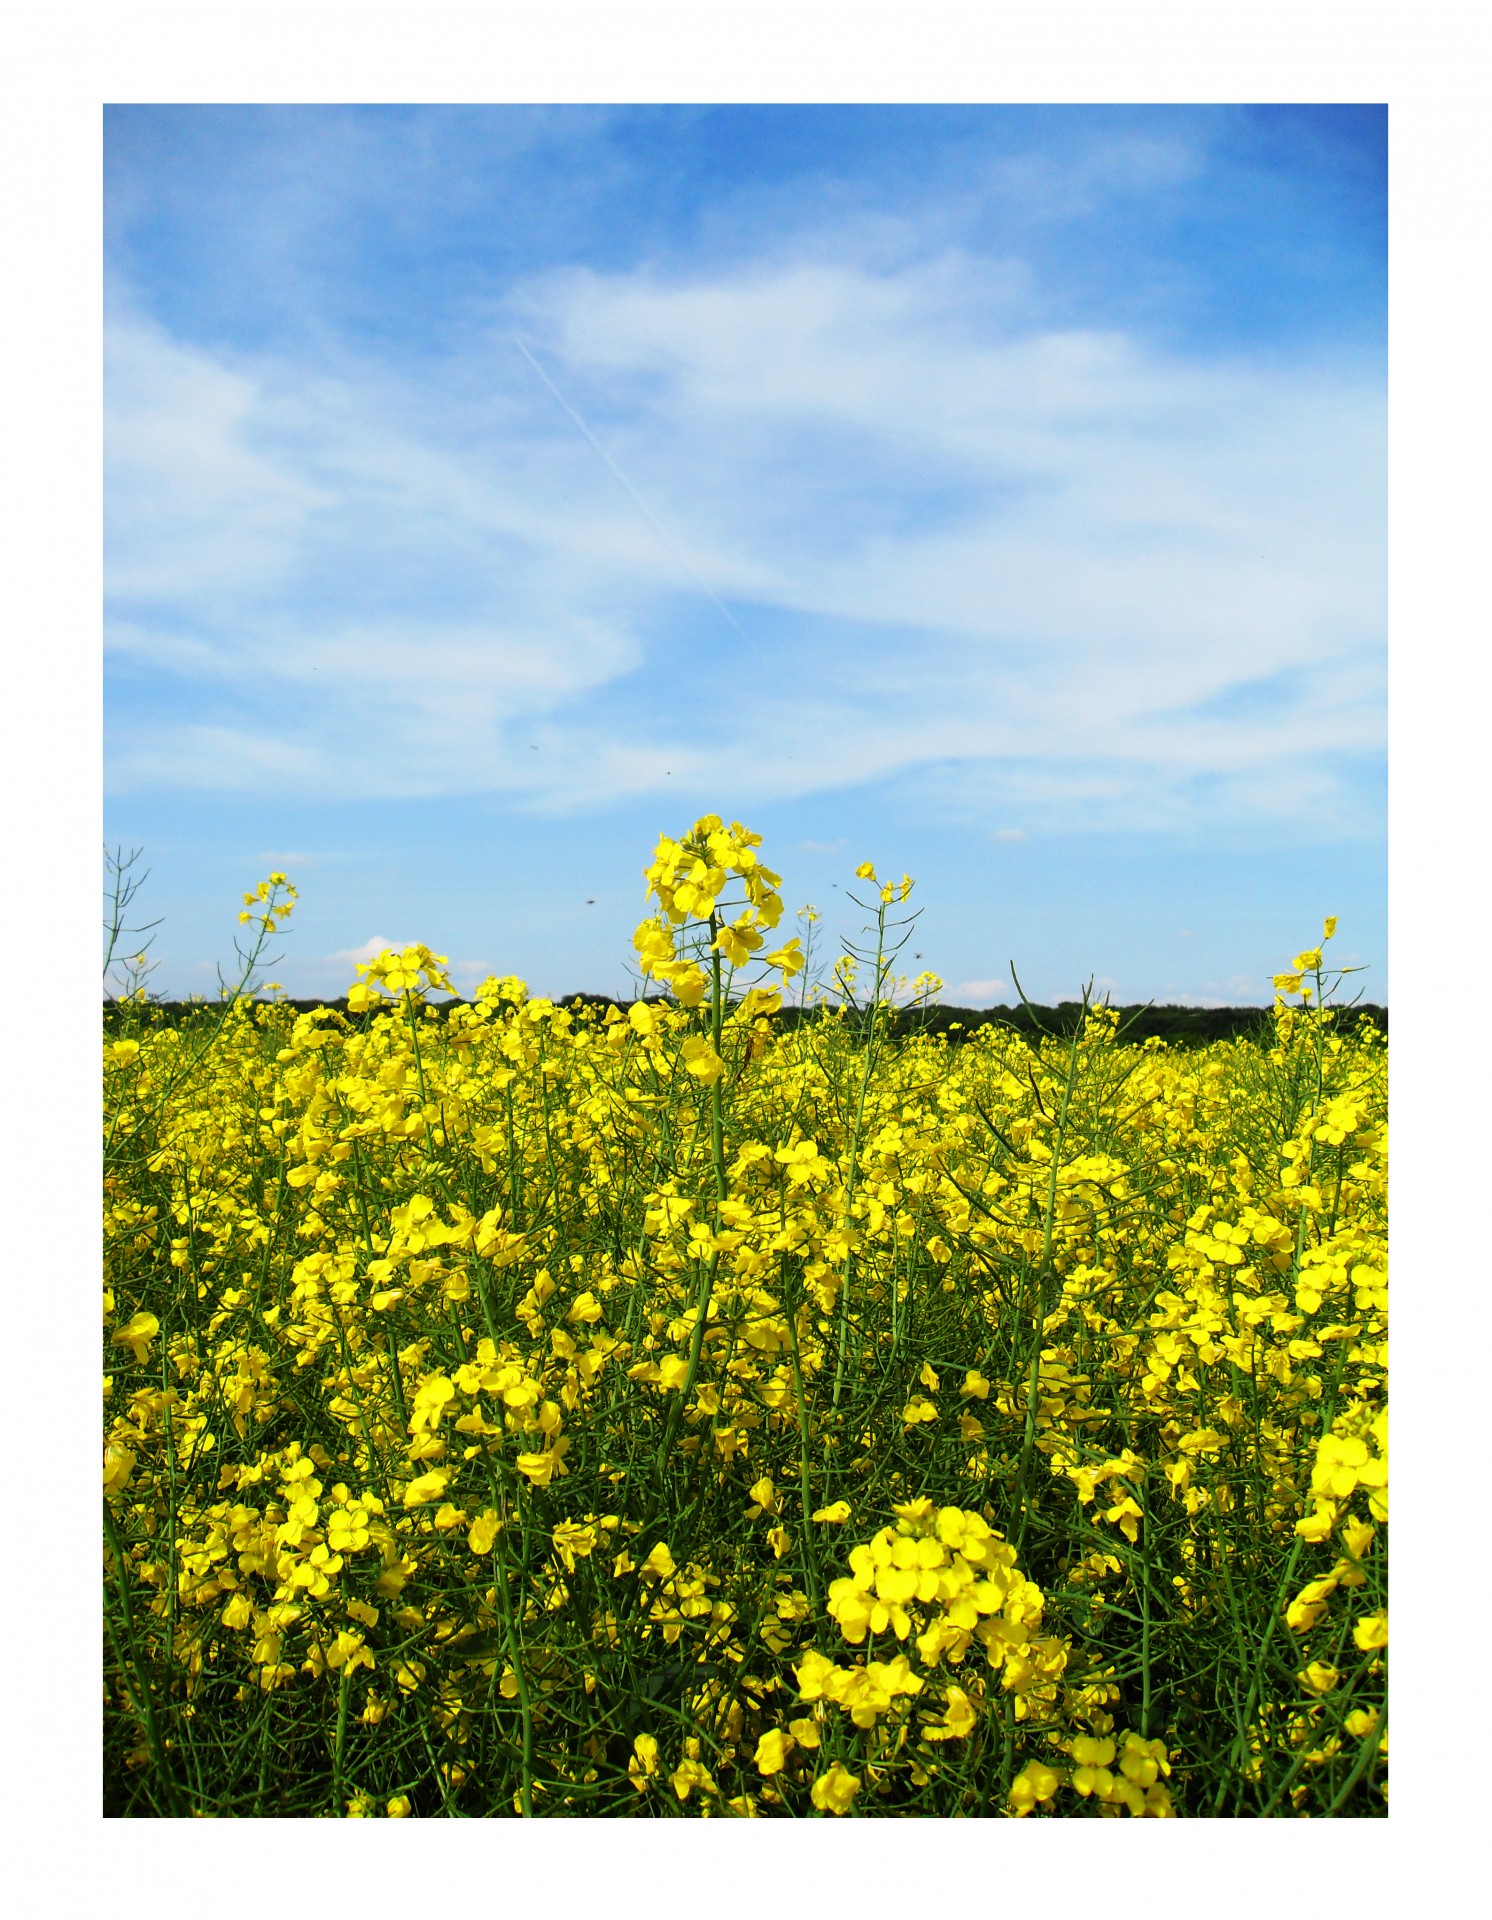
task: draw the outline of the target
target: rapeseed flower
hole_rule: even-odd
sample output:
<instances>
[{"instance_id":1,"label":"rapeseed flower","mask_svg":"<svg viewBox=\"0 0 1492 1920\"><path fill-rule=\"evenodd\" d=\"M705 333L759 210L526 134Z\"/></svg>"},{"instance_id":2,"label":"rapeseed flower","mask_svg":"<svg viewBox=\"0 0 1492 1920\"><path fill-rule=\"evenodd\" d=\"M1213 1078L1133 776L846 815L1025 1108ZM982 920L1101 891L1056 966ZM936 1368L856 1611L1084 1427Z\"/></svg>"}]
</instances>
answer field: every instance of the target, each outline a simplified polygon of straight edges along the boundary
<instances>
[{"instance_id":1,"label":"rapeseed flower","mask_svg":"<svg viewBox=\"0 0 1492 1920\"><path fill-rule=\"evenodd\" d=\"M812 1804L816 1810L840 1816L849 1811L861 1789L861 1779L836 1761L827 1772L815 1780L811 1792Z\"/></svg>"},{"instance_id":2,"label":"rapeseed flower","mask_svg":"<svg viewBox=\"0 0 1492 1920\"><path fill-rule=\"evenodd\" d=\"M744 827L710 815L657 849L634 953L667 996L606 1009L541 1000L506 975L437 1010L445 962L416 946L367 962L347 1014L238 1000L198 1028L121 1013L105 1042L111 1137L105 1191L106 1752L113 1809L413 1815L965 1813L963 1780L1002 1781L1001 1812L1145 1816L1382 1811L1387 1637L1386 1151L1382 1037L1321 1007L1332 922L1281 979L1302 992L1258 1043L1133 1046L1102 1009L1062 1040L989 1026L949 1039L892 1026L884 951L846 960L784 1020L781 982L826 971L780 935L781 887ZM1286 1669L1233 1659L1284 1631L1299 1643ZM876 917L909 892L864 865ZM280 911L270 882L248 903L256 926ZM1226 1752L1214 1727L1253 1702Z\"/></svg>"},{"instance_id":3,"label":"rapeseed flower","mask_svg":"<svg viewBox=\"0 0 1492 1920\"><path fill-rule=\"evenodd\" d=\"M774 1728L763 1734L757 1744L753 1762L758 1772L768 1777L781 1772L798 1743L792 1734L779 1728Z\"/></svg>"}]
</instances>

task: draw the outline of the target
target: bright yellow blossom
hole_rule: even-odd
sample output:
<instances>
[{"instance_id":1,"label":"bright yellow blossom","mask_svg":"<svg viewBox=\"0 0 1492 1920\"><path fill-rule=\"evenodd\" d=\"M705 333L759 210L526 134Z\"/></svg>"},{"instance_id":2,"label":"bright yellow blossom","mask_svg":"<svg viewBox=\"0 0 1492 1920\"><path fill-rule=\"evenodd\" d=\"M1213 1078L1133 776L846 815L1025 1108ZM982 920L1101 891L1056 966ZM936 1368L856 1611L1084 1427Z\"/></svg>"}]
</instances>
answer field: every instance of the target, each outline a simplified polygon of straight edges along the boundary
<instances>
[{"instance_id":1,"label":"bright yellow blossom","mask_svg":"<svg viewBox=\"0 0 1492 1920\"><path fill-rule=\"evenodd\" d=\"M827 1772L815 1780L811 1792L811 1800L815 1809L838 1816L847 1813L861 1790L861 1780L836 1760Z\"/></svg>"}]
</instances>

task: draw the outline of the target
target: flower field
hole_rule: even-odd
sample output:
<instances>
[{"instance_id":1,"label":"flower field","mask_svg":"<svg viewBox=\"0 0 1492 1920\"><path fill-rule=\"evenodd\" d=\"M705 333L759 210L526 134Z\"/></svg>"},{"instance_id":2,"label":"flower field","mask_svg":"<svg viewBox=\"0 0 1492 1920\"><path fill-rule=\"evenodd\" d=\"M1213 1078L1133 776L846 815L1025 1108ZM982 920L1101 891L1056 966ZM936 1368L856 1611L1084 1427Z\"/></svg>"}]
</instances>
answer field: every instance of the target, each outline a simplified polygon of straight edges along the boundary
<instances>
[{"instance_id":1,"label":"flower field","mask_svg":"<svg viewBox=\"0 0 1492 1920\"><path fill-rule=\"evenodd\" d=\"M886 1019L910 886L858 870L868 930L815 1019L772 1021L806 961L753 835L710 816L657 850L635 954L652 996L627 1008L553 1006L507 978L437 1009L443 962L420 946L370 962L345 1014L237 997L170 1027L128 1002L105 1038L104 1810L115 1815L400 1817L1371 1816L1386 1812L1386 1042L1329 1004L1333 978L1319 947L1278 977L1272 1034L1194 1049L1130 1043L1107 1007L1036 1043L994 1025L969 1036L891 1038ZM270 876L243 914L261 945L294 905L284 876Z\"/></svg>"}]
</instances>

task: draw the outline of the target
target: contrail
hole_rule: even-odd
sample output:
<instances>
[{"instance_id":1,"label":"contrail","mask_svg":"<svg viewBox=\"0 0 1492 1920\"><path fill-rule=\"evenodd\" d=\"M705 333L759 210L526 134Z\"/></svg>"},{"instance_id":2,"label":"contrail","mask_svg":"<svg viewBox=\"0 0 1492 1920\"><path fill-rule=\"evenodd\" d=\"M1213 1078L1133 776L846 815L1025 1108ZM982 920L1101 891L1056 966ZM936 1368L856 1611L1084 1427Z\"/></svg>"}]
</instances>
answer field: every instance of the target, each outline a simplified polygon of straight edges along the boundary
<instances>
[{"instance_id":1,"label":"contrail","mask_svg":"<svg viewBox=\"0 0 1492 1920\"><path fill-rule=\"evenodd\" d=\"M744 642L748 637L729 611L696 571L687 554L660 521L583 419L564 397L519 335L513 333L512 339L541 382L569 417L637 507L655 533L678 561L701 593L713 604L734 631Z\"/></svg>"}]
</instances>

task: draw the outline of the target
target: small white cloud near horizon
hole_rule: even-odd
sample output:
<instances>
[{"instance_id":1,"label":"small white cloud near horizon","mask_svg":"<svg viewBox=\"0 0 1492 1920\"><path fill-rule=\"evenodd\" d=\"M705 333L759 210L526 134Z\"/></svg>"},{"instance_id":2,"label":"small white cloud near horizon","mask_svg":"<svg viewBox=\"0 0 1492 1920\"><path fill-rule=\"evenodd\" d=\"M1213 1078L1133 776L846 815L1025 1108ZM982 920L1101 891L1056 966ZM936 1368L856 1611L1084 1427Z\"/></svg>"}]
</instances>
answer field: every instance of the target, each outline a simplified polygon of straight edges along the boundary
<instances>
[{"instance_id":1,"label":"small white cloud near horizon","mask_svg":"<svg viewBox=\"0 0 1492 1920\"><path fill-rule=\"evenodd\" d=\"M404 947L413 943L389 939L381 935L374 935L356 948L337 951L324 957L327 962L344 962L352 965L369 963L385 950L402 951Z\"/></svg>"},{"instance_id":2,"label":"small white cloud near horizon","mask_svg":"<svg viewBox=\"0 0 1492 1920\"><path fill-rule=\"evenodd\" d=\"M1009 991L1009 983L1003 979L967 980L944 990L948 996L968 996L957 1003L978 1006L993 1004L992 996L997 993Z\"/></svg>"},{"instance_id":3,"label":"small white cloud near horizon","mask_svg":"<svg viewBox=\"0 0 1492 1920\"><path fill-rule=\"evenodd\" d=\"M1018 828L1003 828L994 831L991 837L995 842L1004 843L1022 843L1027 841L1028 836L1025 830Z\"/></svg>"}]
</instances>

